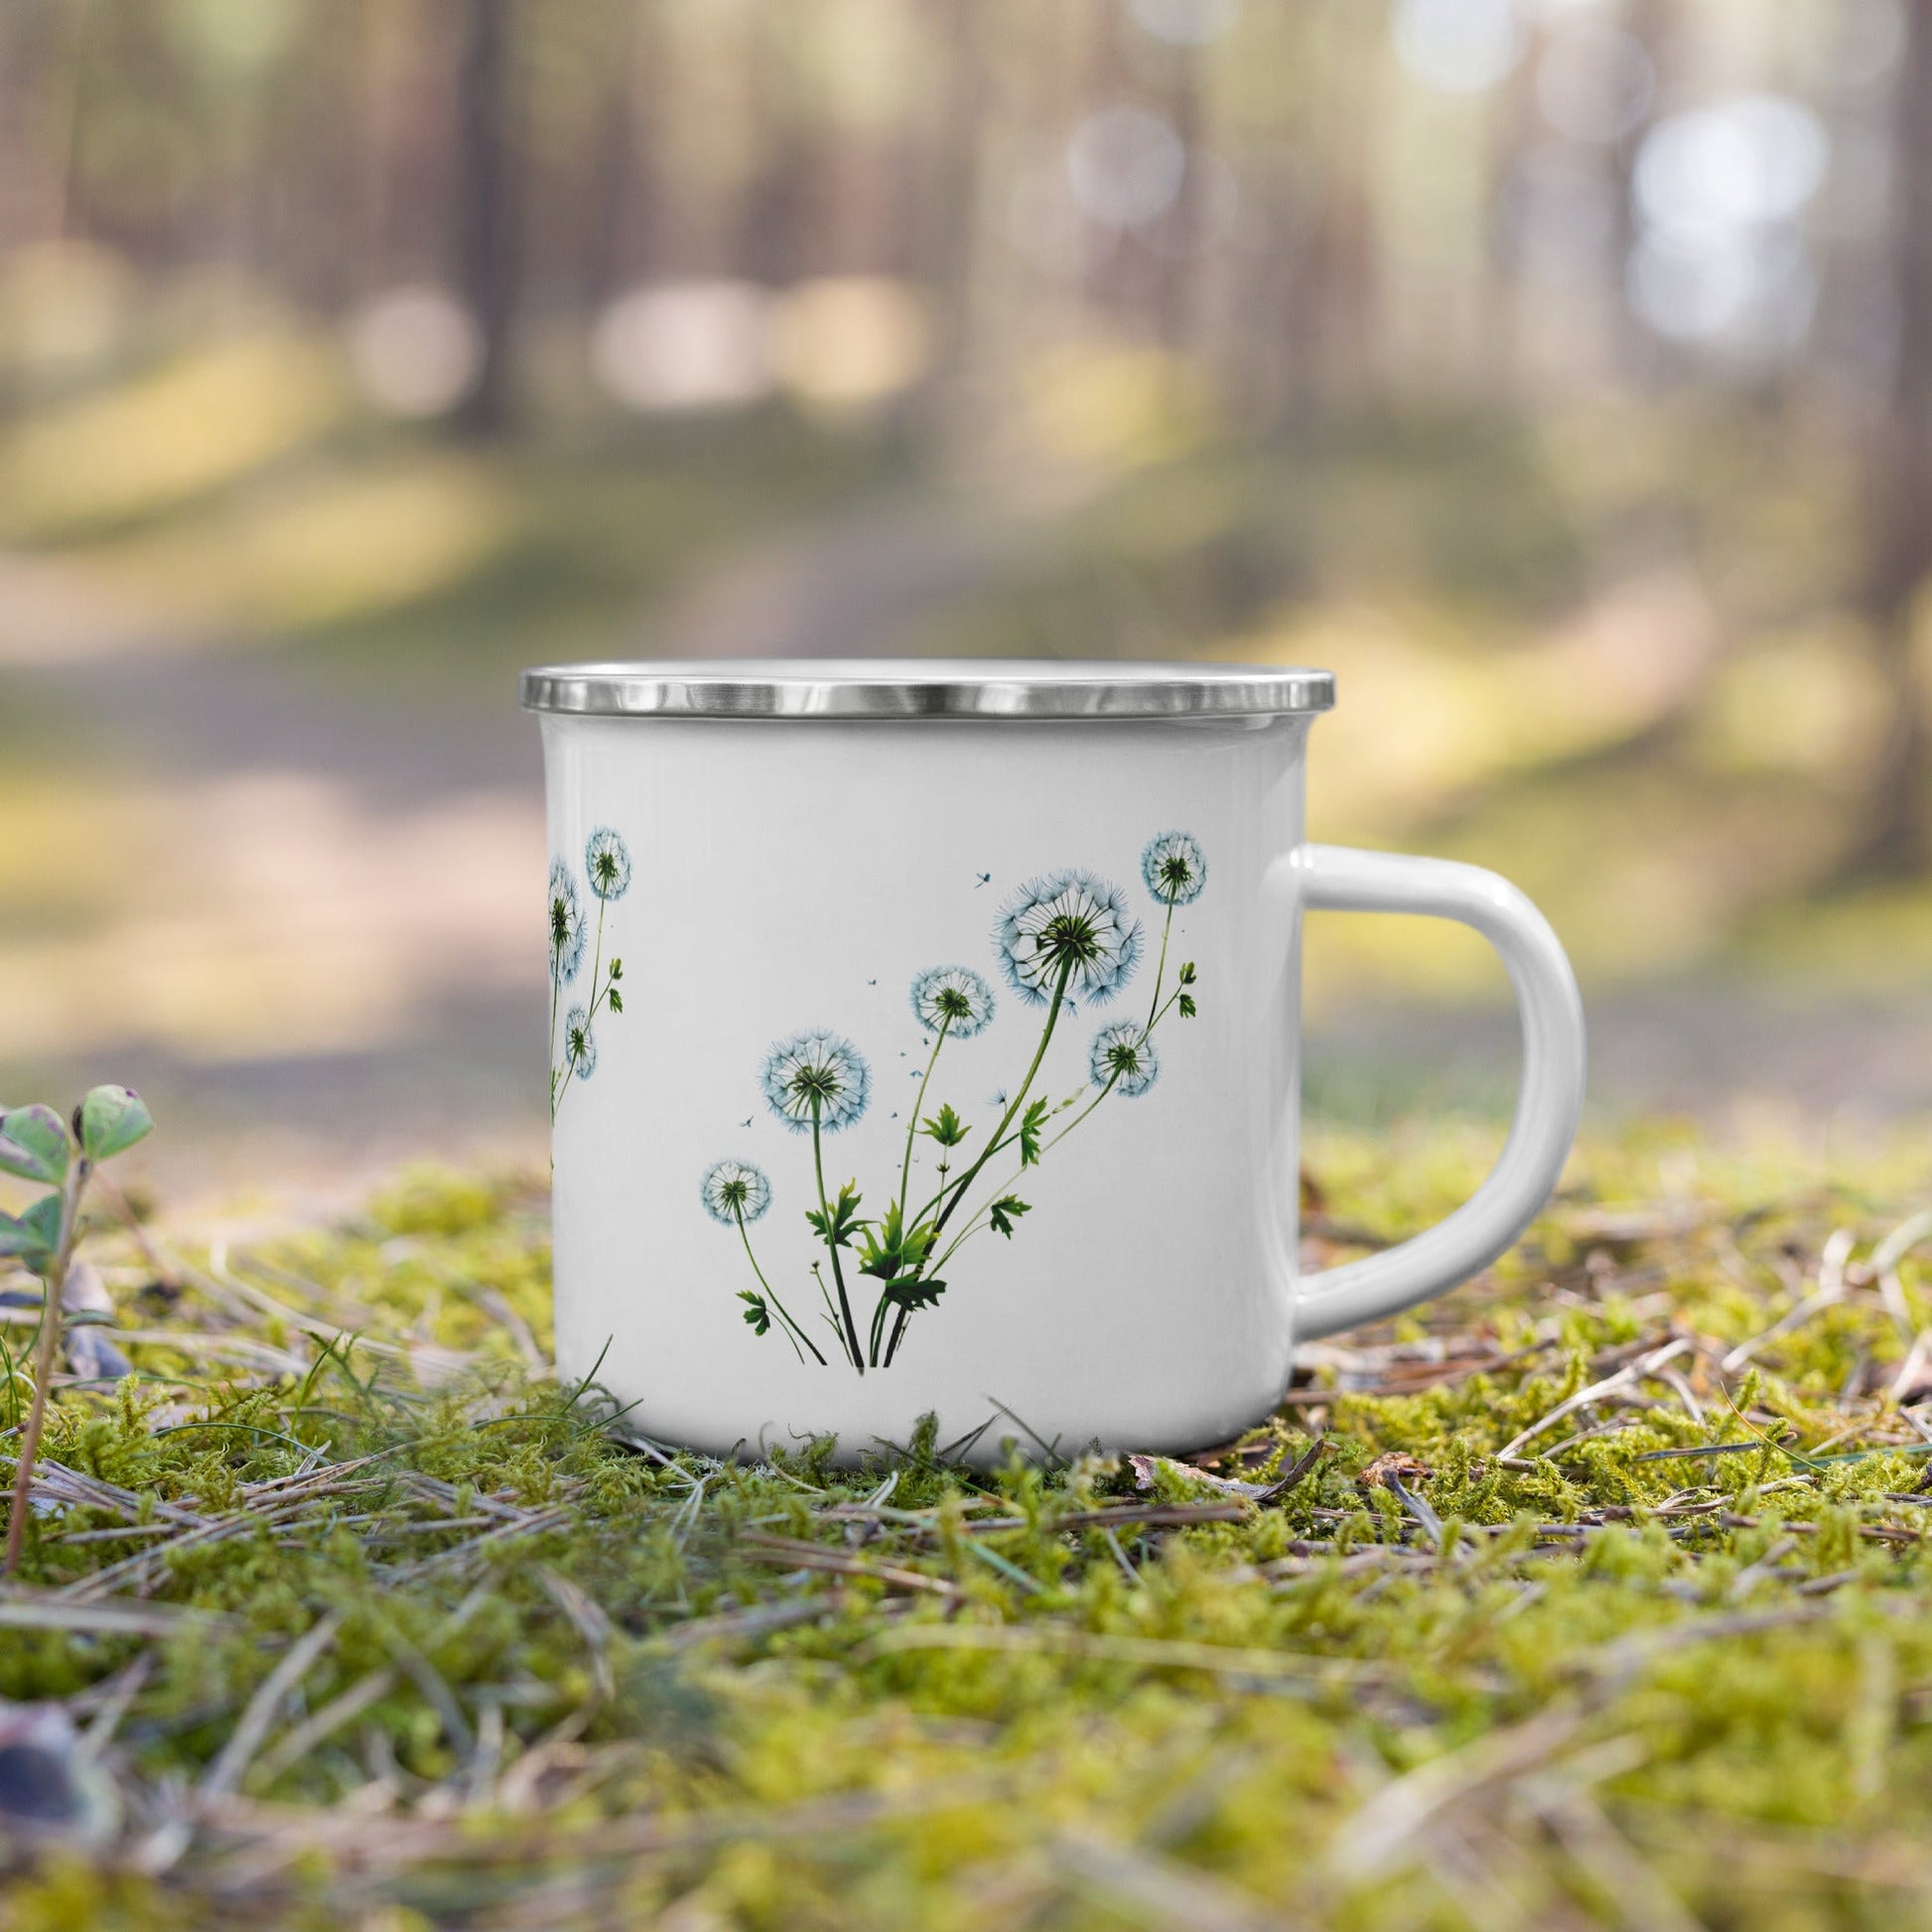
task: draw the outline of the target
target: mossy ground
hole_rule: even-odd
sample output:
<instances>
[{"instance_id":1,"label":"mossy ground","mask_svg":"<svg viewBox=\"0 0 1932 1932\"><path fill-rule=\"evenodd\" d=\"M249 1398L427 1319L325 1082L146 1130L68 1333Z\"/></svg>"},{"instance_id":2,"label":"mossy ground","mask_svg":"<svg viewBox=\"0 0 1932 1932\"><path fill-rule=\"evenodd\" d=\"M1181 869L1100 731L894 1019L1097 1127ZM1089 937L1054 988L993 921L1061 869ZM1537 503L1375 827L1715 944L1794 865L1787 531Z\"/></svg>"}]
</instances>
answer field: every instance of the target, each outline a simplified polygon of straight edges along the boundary
<instances>
[{"instance_id":1,"label":"mossy ground","mask_svg":"<svg viewBox=\"0 0 1932 1932\"><path fill-rule=\"evenodd\" d=\"M1925 1148L1899 1147L1844 1176L1787 1156L1716 1156L1660 1129L1587 1146L1561 1201L1498 1269L1394 1329L1311 1352L1311 1381L1242 1445L1186 1462L1099 1458L974 1474L914 1443L852 1474L809 1452L770 1467L620 1445L598 1426L598 1397L547 1378L547 1231L541 1190L521 1181L419 1175L378 1197L355 1224L227 1246L104 1231L95 1247L137 1377L62 1395L24 1578L0 1597L0 1698L63 1705L80 1735L68 1835L15 1853L0 1900L10 1927L714 1927L1888 1926L1932 1920L1932 1576L1923 1553L1932 1469L1911 1405L1932 1387L1932 1264L1893 1233L1924 1200ZM1454 1134L1314 1137L1312 1226L1337 1237L1420 1226L1468 1188L1481 1142Z\"/></svg>"}]
</instances>

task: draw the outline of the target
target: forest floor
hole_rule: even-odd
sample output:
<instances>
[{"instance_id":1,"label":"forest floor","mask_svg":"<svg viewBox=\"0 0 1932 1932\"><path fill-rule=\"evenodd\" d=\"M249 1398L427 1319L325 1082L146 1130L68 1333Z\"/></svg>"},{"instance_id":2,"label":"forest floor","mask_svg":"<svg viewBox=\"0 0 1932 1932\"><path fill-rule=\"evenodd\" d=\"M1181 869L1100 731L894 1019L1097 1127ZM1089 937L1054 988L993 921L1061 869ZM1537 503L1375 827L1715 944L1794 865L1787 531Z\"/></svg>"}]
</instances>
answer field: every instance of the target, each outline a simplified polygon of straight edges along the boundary
<instances>
[{"instance_id":1,"label":"forest floor","mask_svg":"<svg viewBox=\"0 0 1932 1932\"><path fill-rule=\"evenodd\" d=\"M113 1320L77 1330L39 1476L24 1572L0 1593L0 1918L26 1932L148 1926L967 1928L1849 1927L1919 1920L1932 1906L1932 1590L1926 1557L1932 1285L1923 1140L1899 1139L1843 1170L1772 1150L1719 1157L1681 1126L1587 1142L1549 1212L1497 1268L1397 1325L1309 1349L1279 1411L1239 1441L1176 1459L1015 1444L1003 1467L967 1468L920 1431L846 1471L818 1452L722 1462L648 1440L649 1401L606 1429L596 1388L559 1387L550 1369L546 1200L528 1179L416 1173L326 1224L103 1226L91 1250ZM1480 1135L1401 1125L1311 1136L1307 1226L1312 1260L1425 1225L1468 1189L1484 1149ZM16 1276L6 1331L24 1341L35 1314Z\"/></svg>"}]
</instances>

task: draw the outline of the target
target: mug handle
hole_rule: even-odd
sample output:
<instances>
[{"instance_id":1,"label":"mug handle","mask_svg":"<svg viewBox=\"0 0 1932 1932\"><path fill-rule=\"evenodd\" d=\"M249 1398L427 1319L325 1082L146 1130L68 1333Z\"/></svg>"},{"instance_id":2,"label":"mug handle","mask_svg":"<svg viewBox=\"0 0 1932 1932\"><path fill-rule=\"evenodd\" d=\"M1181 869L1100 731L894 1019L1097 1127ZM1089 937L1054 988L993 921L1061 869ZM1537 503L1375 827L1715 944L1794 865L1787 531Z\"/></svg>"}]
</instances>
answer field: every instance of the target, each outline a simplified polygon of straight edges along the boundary
<instances>
[{"instance_id":1,"label":"mug handle","mask_svg":"<svg viewBox=\"0 0 1932 1932\"><path fill-rule=\"evenodd\" d=\"M1548 920L1520 891L1493 872L1449 861L1305 843L1284 860L1302 908L1418 914L1454 920L1475 929L1497 949L1512 980L1522 1024L1523 1057L1519 1096L1506 1146L1491 1173L1468 1200L1438 1225L1387 1250L1304 1276L1298 1294L1296 1339L1313 1339L1388 1317L1467 1279L1506 1250L1543 1207L1558 1180L1579 1124L1586 1076L1586 1033L1581 999L1572 967Z\"/></svg>"}]
</instances>

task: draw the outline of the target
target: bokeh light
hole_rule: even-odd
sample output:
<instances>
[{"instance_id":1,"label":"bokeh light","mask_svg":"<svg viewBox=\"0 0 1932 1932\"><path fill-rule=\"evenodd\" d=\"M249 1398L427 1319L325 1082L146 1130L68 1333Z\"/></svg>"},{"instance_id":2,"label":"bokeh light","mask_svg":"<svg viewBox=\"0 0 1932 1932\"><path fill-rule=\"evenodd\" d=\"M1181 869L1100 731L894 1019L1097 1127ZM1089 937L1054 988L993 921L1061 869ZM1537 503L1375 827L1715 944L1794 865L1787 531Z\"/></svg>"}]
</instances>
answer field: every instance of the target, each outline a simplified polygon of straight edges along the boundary
<instances>
[{"instance_id":1,"label":"bokeh light","mask_svg":"<svg viewBox=\"0 0 1932 1932\"><path fill-rule=\"evenodd\" d=\"M594 328L591 348L593 370L609 394L637 411L680 411L743 406L768 394L775 384L771 355L771 300L767 291L749 281L721 279L653 285L634 290L608 306Z\"/></svg>"},{"instance_id":2,"label":"bokeh light","mask_svg":"<svg viewBox=\"0 0 1932 1932\"><path fill-rule=\"evenodd\" d=\"M469 311L447 291L427 283L392 289L363 303L352 319L349 331L350 360L360 386L378 409L402 418L430 418L449 412L468 394L482 365L482 337Z\"/></svg>"},{"instance_id":3,"label":"bokeh light","mask_svg":"<svg viewBox=\"0 0 1932 1932\"><path fill-rule=\"evenodd\" d=\"M1172 45L1187 47L1206 45L1227 31L1234 24L1240 10L1240 0L1128 0L1128 12L1145 32Z\"/></svg>"},{"instance_id":4,"label":"bokeh light","mask_svg":"<svg viewBox=\"0 0 1932 1932\"><path fill-rule=\"evenodd\" d=\"M786 386L799 400L831 412L862 410L892 398L911 386L925 368L930 351L930 325L925 303L917 290L892 277L815 277L790 289L775 312L772 359Z\"/></svg>"},{"instance_id":5,"label":"bokeh light","mask_svg":"<svg viewBox=\"0 0 1932 1932\"><path fill-rule=\"evenodd\" d=\"M1175 202L1186 168L1186 149L1171 121L1160 113L1133 103L1118 103L1096 112L1081 123L1067 144L1066 175L1076 206L1092 219L1118 228L1138 227L1158 219Z\"/></svg>"},{"instance_id":6,"label":"bokeh light","mask_svg":"<svg viewBox=\"0 0 1932 1932\"><path fill-rule=\"evenodd\" d=\"M1787 220L1800 212L1824 180L1830 145L1818 115L1797 100L1762 93L1673 115L1651 127L1639 149L1634 174L1635 199L1646 221L1674 232L1715 236L1729 228Z\"/></svg>"},{"instance_id":7,"label":"bokeh light","mask_svg":"<svg viewBox=\"0 0 1932 1932\"><path fill-rule=\"evenodd\" d=\"M1398 0L1393 26L1394 48L1404 68L1427 87L1449 94L1479 93L1496 85L1513 71L1523 54L1524 34L1512 0Z\"/></svg>"},{"instance_id":8,"label":"bokeh light","mask_svg":"<svg viewBox=\"0 0 1932 1932\"><path fill-rule=\"evenodd\" d=\"M1555 131L1577 142L1612 143L1639 127L1649 109L1655 89L1655 68L1640 41L1606 22L1586 18L1555 32L1536 66L1536 95L1543 116Z\"/></svg>"},{"instance_id":9,"label":"bokeh light","mask_svg":"<svg viewBox=\"0 0 1932 1932\"><path fill-rule=\"evenodd\" d=\"M1630 301L1638 314L1657 334L1680 342L1709 344L1750 356L1786 354L1804 339L1816 306L1817 285L1798 221L1824 181L1830 158L1830 143L1818 116L1796 99L1756 93L1672 115L1648 130L1637 153L1632 183L1641 228L1626 271Z\"/></svg>"}]
</instances>

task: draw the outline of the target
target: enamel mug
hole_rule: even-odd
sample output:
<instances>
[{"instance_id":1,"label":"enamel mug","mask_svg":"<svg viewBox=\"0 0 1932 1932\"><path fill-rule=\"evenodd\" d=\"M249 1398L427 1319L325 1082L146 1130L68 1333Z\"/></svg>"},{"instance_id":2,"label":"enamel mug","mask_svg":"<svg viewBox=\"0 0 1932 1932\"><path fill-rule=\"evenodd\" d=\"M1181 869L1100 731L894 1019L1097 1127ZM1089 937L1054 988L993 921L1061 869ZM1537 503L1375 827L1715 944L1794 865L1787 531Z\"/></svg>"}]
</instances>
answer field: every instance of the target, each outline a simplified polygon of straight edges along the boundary
<instances>
[{"instance_id":1,"label":"enamel mug","mask_svg":"<svg viewBox=\"0 0 1932 1932\"><path fill-rule=\"evenodd\" d=\"M547 784L555 1315L559 1373L607 1390L632 1432L719 1454L790 1448L830 1434L843 1460L906 1442L922 1417L937 1416L937 1447L971 1457L1107 1449L1182 1450L1222 1442L1269 1414L1289 1382L1296 1343L1394 1314L1460 1282L1508 1247L1548 1197L1572 1142L1584 1090L1585 1033L1576 980L1550 925L1513 886L1469 865L1308 844L1304 836L1307 733L1334 697L1329 673L1237 665L985 661L599 663L526 672L521 701L541 716ZM1318 1272L1298 1269L1299 953L1304 912L1323 909L1429 914L1473 926L1502 954L1520 1006L1524 1058L1514 1123L1495 1171L1449 1219L1397 1247Z\"/></svg>"}]
</instances>

